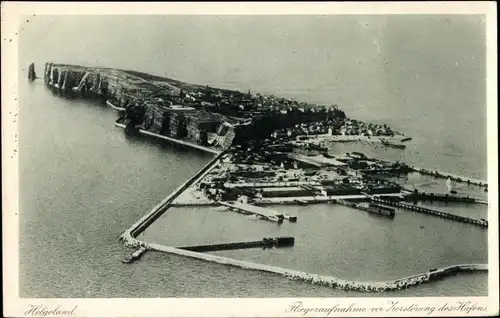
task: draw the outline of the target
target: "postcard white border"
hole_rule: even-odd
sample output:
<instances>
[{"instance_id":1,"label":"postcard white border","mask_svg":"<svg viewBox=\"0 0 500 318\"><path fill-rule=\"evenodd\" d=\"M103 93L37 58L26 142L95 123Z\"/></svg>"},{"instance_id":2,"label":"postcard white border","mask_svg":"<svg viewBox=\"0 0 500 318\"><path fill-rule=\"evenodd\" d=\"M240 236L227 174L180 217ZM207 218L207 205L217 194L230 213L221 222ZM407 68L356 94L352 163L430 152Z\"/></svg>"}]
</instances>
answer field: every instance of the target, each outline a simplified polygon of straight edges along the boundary
<instances>
[{"instance_id":1,"label":"postcard white border","mask_svg":"<svg viewBox=\"0 0 500 318\"><path fill-rule=\"evenodd\" d=\"M399 301L399 305L441 306L445 303L452 304L462 301L487 307L487 312L466 312L459 310L448 312L433 311L429 316L497 315L499 309L498 262L498 201L497 84L497 31L496 2L465 2L369 2L361 3L345 2L257 3L115 3L108 2L96 3L17 2L2 2L1 22L2 32L2 195L3 274L4 316L23 317L31 304L42 304L50 308L72 309L77 306L72 317L236 317L305 316L297 312L286 312L292 302L302 301L304 307L323 307L327 309L337 304L346 307L353 303L358 307L377 308L387 308L389 301ZM18 44L16 40L20 17L33 14L42 15L113 15L117 14L138 15L187 14L281 15L288 14L482 14L486 16L487 32L488 174L490 211L488 216L489 224L489 272L488 297L433 298L403 297L393 298L372 297L354 298L295 298L189 299L179 298L157 299L39 299L19 298L18 277L18 210L17 105ZM364 313L330 313L330 316L418 316L422 314L412 312L369 311ZM315 313L310 312L306 316L327 316L326 312ZM46 315L53 318L59 315Z\"/></svg>"}]
</instances>

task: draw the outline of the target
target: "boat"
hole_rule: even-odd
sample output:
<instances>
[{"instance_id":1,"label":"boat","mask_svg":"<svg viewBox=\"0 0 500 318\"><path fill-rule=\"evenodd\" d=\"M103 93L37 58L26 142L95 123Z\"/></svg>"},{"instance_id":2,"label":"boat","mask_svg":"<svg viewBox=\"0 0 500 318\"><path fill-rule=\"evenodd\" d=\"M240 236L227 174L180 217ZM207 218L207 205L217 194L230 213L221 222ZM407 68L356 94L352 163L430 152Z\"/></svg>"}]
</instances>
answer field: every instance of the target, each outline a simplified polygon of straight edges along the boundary
<instances>
[{"instance_id":1,"label":"boat","mask_svg":"<svg viewBox=\"0 0 500 318\"><path fill-rule=\"evenodd\" d=\"M407 148L406 147L406 145L402 144L393 143L383 139L381 141L383 145L394 148L403 149Z\"/></svg>"}]
</instances>

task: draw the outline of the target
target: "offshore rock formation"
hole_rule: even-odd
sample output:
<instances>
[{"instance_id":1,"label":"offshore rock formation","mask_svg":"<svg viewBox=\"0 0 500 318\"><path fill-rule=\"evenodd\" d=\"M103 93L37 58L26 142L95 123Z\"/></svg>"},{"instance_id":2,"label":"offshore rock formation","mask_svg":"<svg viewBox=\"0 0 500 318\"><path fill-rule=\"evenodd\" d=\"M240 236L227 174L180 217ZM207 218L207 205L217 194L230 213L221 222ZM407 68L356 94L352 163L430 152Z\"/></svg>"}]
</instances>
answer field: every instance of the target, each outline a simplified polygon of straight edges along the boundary
<instances>
[{"instance_id":1,"label":"offshore rock formation","mask_svg":"<svg viewBox=\"0 0 500 318\"><path fill-rule=\"evenodd\" d=\"M36 73L35 70L35 65L36 64L32 63L29 65L28 74L28 78L30 82L32 82L37 79Z\"/></svg>"}]
</instances>

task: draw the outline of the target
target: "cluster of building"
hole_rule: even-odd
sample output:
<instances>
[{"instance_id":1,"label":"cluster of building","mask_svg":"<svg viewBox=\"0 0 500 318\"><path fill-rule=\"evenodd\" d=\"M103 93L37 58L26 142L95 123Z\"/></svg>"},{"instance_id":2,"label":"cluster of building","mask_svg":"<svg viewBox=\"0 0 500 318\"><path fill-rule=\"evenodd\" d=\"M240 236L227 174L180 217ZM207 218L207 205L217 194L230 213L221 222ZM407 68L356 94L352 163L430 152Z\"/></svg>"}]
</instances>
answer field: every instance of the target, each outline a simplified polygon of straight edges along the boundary
<instances>
[{"instance_id":1,"label":"cluster of building","mask_svg":"<svg viewBox=\"0 0 500 318\"><path fill-rule=\"evenodd\" d=\"M382 125L378 124L368 123L353 119L347 119L343 121L341 126L337 130L337 134L342 135L351 135L374 136L389 136L400 135L400 133L393 131L390 127L385 124Z\"/></svg>"},{"instance_id":2,"label":"cluster of building","mask_svg":"<svg viewBox=\"0 0 500 318\"><path fill-rule=\"evenodd\" d=\"M322 120L311 122L303 122L292 127L284 129L278 129L272 133L272 137L276 139L287 140L302 140L313 139L317 137L324 137L328 140L327 136L380 136L391 137L399 134L386 125L372 124L346 118L332 117L334 118L326 118Z\"/></svg>"},{"instance_id":3,"label":"cluster of building","mask_svg":"<svg viewBox=\"0 0 500 318\"><path fill-rule=\"evenodd\" d=\"M213 171L197 184L198 190L210 200L237 200L242 197L257 203L264 199L294 198L298 200L302 197L322 197L373 194L396 194L401 192L401 186L366 172L366 165L384 167L389 164L366 158L363 154L357 153L330 156L332 163L320 165L295 157L293 152L281 152L273 150L271 146L262 146L258 149L251 149L243 147L235 147Z\"/></svg>"}]
</instances>

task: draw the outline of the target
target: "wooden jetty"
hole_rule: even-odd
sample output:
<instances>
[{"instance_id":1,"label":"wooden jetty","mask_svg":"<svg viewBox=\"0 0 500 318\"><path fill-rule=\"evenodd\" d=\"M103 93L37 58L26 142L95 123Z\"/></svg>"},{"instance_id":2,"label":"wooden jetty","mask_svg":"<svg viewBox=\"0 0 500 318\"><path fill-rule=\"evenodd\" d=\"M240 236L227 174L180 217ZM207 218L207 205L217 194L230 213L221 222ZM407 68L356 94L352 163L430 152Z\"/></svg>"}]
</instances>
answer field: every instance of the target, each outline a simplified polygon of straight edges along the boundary
<instances>
[{"instance_id":1,"label":"wooden jetty","mask_svg":"<svg viewBox=\"0 0 500 318\"><path fill-rule=\"evenodd\" d=\"M278 237L276 238L264 238L258 241L240 242L231 243L215 244L211 244L195 246L183 247L178 247L181 249L197 252L206 252L226 250L242 249L251 248L261 247L265 248L278 247L284 247L293 246L295 241L294 237Z\"/></svg>"},{"instance_id":2,"label":"wooden jetty","mask_svg":"<svg viewBox=\"0 0 500 318\"><path fill-rule=\"evenodd\" d=\"M431 215L460 222L467 223L475 225L486 228L488 227L488 221L483 219L479 220L452 214L423 207L404 203L392 201L383 200L379 198L374 197L370 197L370 200L373 202L405 209L420 213Z\"/></svg>"},{"instance_id":3,"label":"wooden jetty","mask_svg":"<svg viewBox=\"0 0 500 318\"><path fill-rule=\"evenodd\" d=\"M291 222L297 222L297 216L291 216L284 214L280 213L276 211L261 207L252 205L245 203L234 201L229 202L223 201L218 201L217 203L228 207L240 213L257 215L263 219L279 223L282 223L285 218Z\"/></svg>"}]
</instances>

